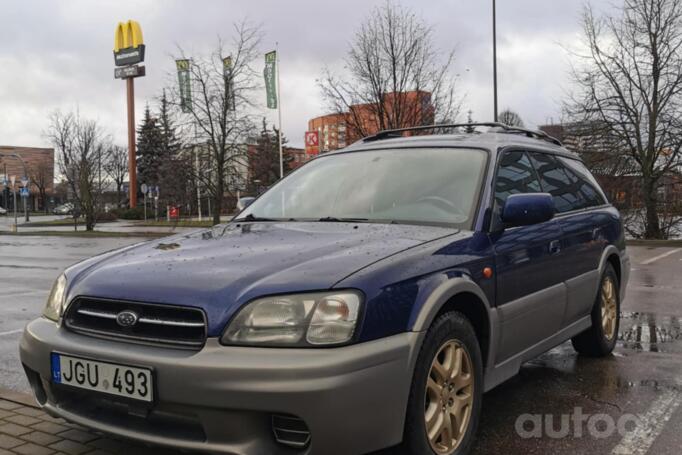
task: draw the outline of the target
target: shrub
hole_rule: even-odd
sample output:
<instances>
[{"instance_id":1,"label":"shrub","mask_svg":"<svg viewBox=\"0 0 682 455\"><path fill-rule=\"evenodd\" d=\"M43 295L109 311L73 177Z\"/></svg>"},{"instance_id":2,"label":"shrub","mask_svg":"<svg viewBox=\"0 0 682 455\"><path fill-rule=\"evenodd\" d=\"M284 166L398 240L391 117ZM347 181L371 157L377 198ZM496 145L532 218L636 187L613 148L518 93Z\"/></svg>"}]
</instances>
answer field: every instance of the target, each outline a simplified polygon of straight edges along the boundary
<instances>
[{"instance_id":1,"label":"shrub","mask_svg":"<svg viewBox=\"0 0 682 455\"><path fill-rule=\"evenodd\" d=\"M134 208L115 209L110 212L112 213L120 219L129 220L140 220L144 219L144 213L143 208L138 207Z\"/></svg>"},{"instance_id":2,"label":"shrub","mask_svg":"<svg viewBox=\"0 0 682 455\"><path fill-rule=\"evenodd\" d=\"M96 221L99 222L107 222L116 221L119 217L112 211L108 212L102 212L97 214L96 217Z\"/></svg>"}]
</instances>

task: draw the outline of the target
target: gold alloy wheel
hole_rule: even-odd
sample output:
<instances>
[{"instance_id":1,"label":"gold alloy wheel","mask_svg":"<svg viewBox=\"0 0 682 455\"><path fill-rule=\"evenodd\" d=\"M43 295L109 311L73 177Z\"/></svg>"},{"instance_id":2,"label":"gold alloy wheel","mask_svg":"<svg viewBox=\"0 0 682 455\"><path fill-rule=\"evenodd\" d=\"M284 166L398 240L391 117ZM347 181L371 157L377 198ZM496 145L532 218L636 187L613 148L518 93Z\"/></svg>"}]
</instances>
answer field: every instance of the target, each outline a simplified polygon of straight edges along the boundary
<instances>
[{"instance_id":1,"label":"gold alloy wheel","mask_svg":"<svg viewBox=\"0 0 682 455\"><path fill-rule=\"evenodd\" d=\"M461 343L455 340L450 340L443 344L437 353L433 361L427 378L425 404L425 419L427 435L431 448L438 454L451 454L457 449L465 435L470 422L473 407L474 389L474 373L473 364L469 354Z\"/></svg>"},{"instance_id":2,"label":"gold alloy wheel","mask_svg":"<svg viewBox=\"0 0 682 455\"><path fill-rule=\"evenodd\" d=\"M617 316L617 300L615 286L614 282L611 277L607 276L602 283L601 292L601 315L602 327L604 335L608 341L612 341L615 335Z\"/></svg>"}]
</instances>

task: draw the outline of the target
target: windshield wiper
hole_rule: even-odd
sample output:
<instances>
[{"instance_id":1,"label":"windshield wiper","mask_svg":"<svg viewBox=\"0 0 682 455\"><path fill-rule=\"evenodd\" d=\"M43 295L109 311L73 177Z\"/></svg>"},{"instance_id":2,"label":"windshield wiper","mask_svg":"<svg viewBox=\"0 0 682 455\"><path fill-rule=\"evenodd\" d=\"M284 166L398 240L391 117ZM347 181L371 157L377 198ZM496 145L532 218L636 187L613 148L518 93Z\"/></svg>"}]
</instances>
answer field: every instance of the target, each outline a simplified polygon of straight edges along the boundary
<instances>
[{"instance_id":1,"label":"windshield wiper","mask_svg":"<svg viewBox=\"0 0 682 455\"><path fill-rule=\"evenodd\" d=\"M366 222L370 220L366 218L341 218L329 216L318 219L319 222Z\"/></svg>"},{"instance_id":2,"label":"windshield wiper","mask_svg":"<svg viewBox=\"0 0 682 455\"><path fill-rule=\"evenodd\" d=\"M279 221L274 219L261 217L254 216L254 215L250 213L245 216L246 217L239 218L234 220L234 222L262 222L275 221Z\"/></svg>"}]
</instances>

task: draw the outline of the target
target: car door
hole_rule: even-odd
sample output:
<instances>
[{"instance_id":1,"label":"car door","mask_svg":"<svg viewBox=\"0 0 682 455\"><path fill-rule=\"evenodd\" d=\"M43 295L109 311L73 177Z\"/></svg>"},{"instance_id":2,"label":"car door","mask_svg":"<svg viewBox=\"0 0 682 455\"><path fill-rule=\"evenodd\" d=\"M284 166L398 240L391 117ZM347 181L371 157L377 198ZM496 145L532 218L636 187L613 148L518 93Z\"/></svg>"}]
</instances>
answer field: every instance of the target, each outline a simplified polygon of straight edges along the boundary
<instances>
[{"instance_id":1,"label":"car door","mask_svg":"<svg viewBox=\"0 0 682 455\"><path fill-rule=\"evenodd\" d=\"M560 268L563 255L560 248L561 230L558 222L553 220L533 225L500 229L500 215L505 202L511 194L541 192L540 182L528 156L524 151L506 151L500 158L494 184L494 197L490 237L495 252L496 268L496 302L500 316L500 342L496 362L499 363L530 348L558 331L563 317L566 296Z\"/></svg>"},{"instance_id":2,"label":"car door","mask_svg":"<svg viewBox=\"0 0 682 455\"><path fill-rule=\"evenodd\" d=\"M562 273L567 289L567 303L562 325L566 327L590 313L596 294L599 277L598 268L605 242L601 229L608 223L609 215L604 211L606 200L601 192L590 179L590 174L577 159L538 153L530 153L531 159L538 173L543 190L554 197L557 214L556 218L561 227L562 235L561 247L564 252L565 260L562 264Z\"/></svg>"}]
</instances>

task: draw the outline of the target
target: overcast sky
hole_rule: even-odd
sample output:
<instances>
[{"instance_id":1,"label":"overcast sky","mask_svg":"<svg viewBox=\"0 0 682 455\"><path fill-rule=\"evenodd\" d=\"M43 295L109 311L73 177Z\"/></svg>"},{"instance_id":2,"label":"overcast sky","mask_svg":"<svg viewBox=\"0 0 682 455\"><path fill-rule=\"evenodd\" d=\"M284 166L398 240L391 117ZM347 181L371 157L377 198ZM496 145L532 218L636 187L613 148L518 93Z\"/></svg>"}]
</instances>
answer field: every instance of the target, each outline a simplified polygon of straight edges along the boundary
<instances>
[{"instance_id":1,"label":"overcast sky","mask_svg":"<svg viewBox=\"0 0 682 455\"><path fill-rule=\"evenodd\" d=\"M163 85L173 81L174 64L172 58L180 45L188 55L211 52L219 35L229 39L233 22L247 18L262 25L264 33L263 52L279 42L281 65L283 130L293 145L302 145L308 119L326 113L316 82L324 65L338 66L358 25L382 0L192 0L24 0L20 1L0 0L3 21L0 30L0 139L0 145L49 146L44 134L50 111L78 109L82 115L98 119L121 145L126 143L125 84L113 78L113 39L116 22L132 18L141 23L147 48L147 77L136 80L136 98L138 119L146 103L158 96ZM510 107L519 113L527 125L534 126L559 118L561 98L568 87L568 57L562 46L576 46L580 38L579 17L584 0L498 0L498 43L500 108ZM437 47L445 51L454 48L457 53L452 75L459 74L459 93L466 96L466 109L473 109L476 121L492 120L491 0L402 0L402 4L412 9L433 27ZM607 8L605 0L592 0L599 7ZM272 122L277 117L264 109Z\"/></svg>"}]
</instances>

